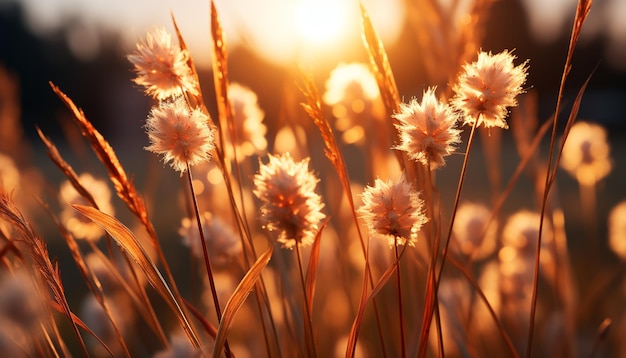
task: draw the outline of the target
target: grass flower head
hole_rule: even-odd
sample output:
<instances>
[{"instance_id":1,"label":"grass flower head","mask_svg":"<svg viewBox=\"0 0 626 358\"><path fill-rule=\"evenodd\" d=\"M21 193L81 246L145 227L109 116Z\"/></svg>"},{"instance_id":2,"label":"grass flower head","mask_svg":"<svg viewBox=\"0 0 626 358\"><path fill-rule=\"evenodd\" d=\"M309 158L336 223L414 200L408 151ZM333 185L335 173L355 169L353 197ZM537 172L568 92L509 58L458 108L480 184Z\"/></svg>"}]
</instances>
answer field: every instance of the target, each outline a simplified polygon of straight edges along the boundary
<instances>
[{"instance_id":1,"label":"grass flower head","mask_svg":"<svg viewBox=\"0 0 626 358\"><path fill-rule=\"evenodd\" d=\"M242 160L255 154L264 152L267 146L267 141L265 137L267 129L263 121L265 114L258 104L258 97L251 89L235 82L230 84L228 88L228 97L232 105L237 141L236 146L243 156L237 159Z\"/></svg>"},{"instance_id":2,"label":"grass flower head","mask_svg":"<svg viewBox=\"0 0 626 358\"><path fill-rule=\"evenodd\" d=\"M296 162L288 152L279 156L269 155L269 162L260 166L259 171L254 178L254 193L263 203L261 210L261 220L268 231L277 233L277 241L283 244L283 248L292 248L298 243L303 246L311 245L318 230L320 221L325 218L325 214L321 211L324 206L320 196L315 191L318 180L309 169L309 158Z\"/></svg>"},{"instance_id":3,"label":"grass flower head","mask_svg":"<svg viewBox=\"0 0 626 358\"><path fill-rule=\"evenodd\" d=\"M395 245L405 245L414 246L420 229L428 221L423 211L423 202L419 197L419 195L403 175L398 181L383 181L376 178L375 185L366 187L362 195L363 205L359 210L360 215L366 222L371 234L386 240L391 247Z\"/></svg>"},{"instance_id":4,"label":"grass flower head","mask_svg":"<svg viewBox=\"0 0 626 358\"><path fill-rule=\"evenodd\" d=\"M332 71L325 84L326 90L323 96L323 101L332 108L333 115L336 119L334 124L338 131L342 132L342 140L348 144L360 142L364 139L364 134L363 121L372 115L372 106L373 102L380 98L380 95L377 82L374 76L371 72L367 64L361 63L341 63Z\"/></svg>"},{"instance_id":5,"label":"grass flower head","mask_svg":"<svg viewBox=\"0 0 626 358\"><path fill-rule=\"evenodd\" d=\"M151 144L144 149L163 155L164 162L169 164L176 170L182 173L187 170L187 165L195 165L209 160L214 149L214 135L208 124L209 118L199 109L190 110L184 100L180 99L172 102L165 102L153 108L146 122L145 126Z\"/></svg>"},{"instance_id":6,"label":"grass flower head","mask_svg":"<svg viewBox=\"0 0 626 358\"><path fill-rule=\"evenodd\" d=\"M465 202L458 208L453 228L453 233L459 245L459 250L463 255L470 256L477 260L483 259L493 253L496 248L496 240L497 222L493 219L490 224L491 212L485 205L475 203Z\"/></svg>"},{"instance_id":7,"label":"grass flower head","mask_svg":"<svg viewBox=\"0 0 626 358\"><path fill-rule=\"evenodd\" d=\"M460 130L455 128L457 116L453 109L448 105L441 102L435 97L435 88L431 87L424 92L421 104L414 98L407 104L402 103L400 113L396 113L394 117L399 122L396 126L399 132L400 144L395 148L406 152L409 158L435 169L445 165L444 157L452 153L455 149L454 144L460 143Z\"/></svg>"},{"instance_id":8,"label":"grass flower head","mask_svg":"<svg viewBox=\"0 0 626 358\"><path fill-rule=\"evenodd\" d=\"M217 267L224 266L241 252L242 248L240 238L226 222L206 211L201 217L201 222L204 236L207 246L207 250L211 258L211 263ZM183 218L178 232L181 236L185 245L190 247L193 254L200 259L203 259L202 246L199 235L197 223L195 219Z\"/></svg>"},{"instance_id":9,"label":"grass flower head","mask_svg":"<svg viewBox=\"0 0 626 358\"><path fill-rule=\"evenodd\" d=\"M60 215L62 221L70 232L78 239L83 239L95 241L101 238L104 234L104 230L97 224L79 213L68 204L91 205L85 198L78 193L69 181L64 181L60 187L59 198L61 203L64 204L64 208ZM106 182L95 178L90 173L84 173L79 176L79 182L93 197L98 206L101 211L110 215L114 215L115 211L111 203L111 192Z\"/></svg>"},{"instance_id":10,"label":"grass flower head","mask_svg":"<svg viewBox=\"0 0 626 358\"><path fill-rule=\"evenodd\" d=\"M146 35L145 41L137 44L135 53L128 55L128 59L134 66L137 76L134 80L135 83L144 87L147 94L158 100L163 100L182 95L187 92L196 95L198 94L198 85L188 64L189 53L173 43L171 35L164 28L158 28L152 32Z\"/></svg>"},{"instance_id":11,"label":"grass flower head","mask_svg":"<svg viewBox=\"0 0 626 358\"><path fill-rule=\"evenodd\" d=\"M527 61L515 67L513 61L515 57L508 51L504 51L494 55L490 52L479 52L477 61L470 64L465 64L456 84L452 87L456 94L450 103L463 113L465 124L473 125L475 121L477 126L509 128L505 119L508 113L508 107L517 106L517 95L523 92L523 88L527 75Z\"/></svg>"},{"instance_id":12,"label":"grass flower head","mask_svg":"<svg viewBox=\"0 0 626 358\"><path fill-rule=\"evenodd\" d=\"M577 179L582 185L593 185L598 181L607 176L610 172L612 168L610 157L610 147L607 140L607 134L605 129L599 125L587 122L581 121L573 125L571 129L564 145L560 166Z\"/></svg>"}]
</instances>

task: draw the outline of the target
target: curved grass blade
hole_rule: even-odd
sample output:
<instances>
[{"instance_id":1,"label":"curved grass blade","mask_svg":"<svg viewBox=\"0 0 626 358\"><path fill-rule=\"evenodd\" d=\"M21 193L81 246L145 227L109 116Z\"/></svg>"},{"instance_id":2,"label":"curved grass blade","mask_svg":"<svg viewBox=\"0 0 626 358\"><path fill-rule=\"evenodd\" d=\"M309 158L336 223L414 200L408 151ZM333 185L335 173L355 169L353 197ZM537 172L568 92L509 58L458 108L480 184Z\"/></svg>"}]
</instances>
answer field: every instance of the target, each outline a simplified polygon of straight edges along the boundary
<instances>
[{"instance_id":1,"label":"curved grass blade","mask_svg":"<svg viewBox=\"0 0 626 358\"><path fill-rule=\"evenodd\" d=\"M356 344L366 307L375 297L385 285L395 272L398 266L399 261L405 252L406 246L404 246L394 262L389 266L381 276L370 294L366 295L364 289L358 313L353 322L348 340L348 344L346 350L346 358L353 357L355 352Z\"/></svg>"},{"instance_id":2,"label":"curved grass blade","mask_svg":"<svg viewBox=\"0 0 626 358\"><path fill-rule=\"evenodd\" d=\"M201 345L190 324L182 308L157 268L131 231L124 225L115 218L92 207L73 204L72 207L80 213L99 225L110 234L122 249L137 263L144 273L150 283L172 309L176 314L180 324L192 343L196 348L200 348Z\"/></svg>"},{"instance_id":3,"label":"curved grass blade","mask_svg":"<svg viewBox=\"0 0 626 358\"><path fill-rule=\"evenodd\" d=\"M321 234L328 222L327 218L321 225L317 233L311 248L305 282L307 301L309 304L308 310L311 315L313 308L313 299L315 290L317 267L318 269L320 247L321 243Z\"/></svg>"},{"instance_id":4,"label":"curved grass blade","mask_svg":"<svg viewBox=\"0 0 626 358\"><path fill-rule=\"evenodd\" d=\"M217 333L214 347L212 357L218 358L224 346L234 318L236 314L241 307L259 279L263 270L270 260L273 252L273 246L270 246L268 250L260 256L243 278L229 299L225 306Z\"/></svg>"}]
</instances>

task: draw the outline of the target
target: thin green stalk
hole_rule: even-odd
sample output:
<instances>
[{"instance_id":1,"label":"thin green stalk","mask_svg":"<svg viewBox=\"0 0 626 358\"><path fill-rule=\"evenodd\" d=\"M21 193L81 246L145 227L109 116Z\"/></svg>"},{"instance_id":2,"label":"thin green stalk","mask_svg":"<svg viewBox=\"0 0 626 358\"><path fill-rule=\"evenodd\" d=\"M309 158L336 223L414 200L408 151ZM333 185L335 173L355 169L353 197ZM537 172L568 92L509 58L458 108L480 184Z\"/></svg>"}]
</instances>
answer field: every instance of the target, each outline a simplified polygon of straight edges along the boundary
<instances>
[{"instance_id":1,"label":"thin green stalk","mask_svg":"<svg viewBox=\"0 0 626 358\"><path fill-rule=\"evenodd\" d=\"M200 216L195 192L190 165L187 162L187 171L188 183L190 188L193 205L199 232L199 238L201 242L205 265L210 285L211 292L218 321L218 323L221 322L222 315L216 290L210 260L208 253ZM226 357L231 358L231 353L227 340L224 346Z\"/></svg>"},{"instance_id":2,"label":"thin green stalk","mask_svg":"<svg viewBox=\"0 0 626 358\"><path fill-rule=\"evenodd\" d=\"M300 246L300 242L296 241L296 253L298 264L301 284L303 292L304 300L304 309L305 319L307 326L305 329L306 340L308 355L313 357L317 357L312 323L311 314L309 310L310 305L308 301L307 293L305 285L305 281L303 272L301 254Z\"/></svg>"}]
</instances>

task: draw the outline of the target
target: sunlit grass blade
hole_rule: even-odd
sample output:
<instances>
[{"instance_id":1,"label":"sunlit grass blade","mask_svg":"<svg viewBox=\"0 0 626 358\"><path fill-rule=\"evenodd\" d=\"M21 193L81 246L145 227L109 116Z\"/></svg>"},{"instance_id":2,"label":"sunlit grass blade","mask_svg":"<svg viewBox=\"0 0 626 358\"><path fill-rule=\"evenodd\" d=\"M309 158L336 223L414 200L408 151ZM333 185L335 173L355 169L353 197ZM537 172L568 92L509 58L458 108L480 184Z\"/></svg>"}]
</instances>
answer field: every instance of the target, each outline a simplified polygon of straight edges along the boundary
<instances>
[{"instance_id":1,"label":"sunlit grass blade","mask_svg":"<svg viewBox=\"0 0 626 358\"><path fill-rule=\"evenodd\" d=\"M189 338L191 343L197 348L201 348L201 344L179 303L175 297L159 271L144 249L138 242L133 233L124 225L115 218L91 207L79 205L72 205L77 211L99 225L108 232L123 250L137 263L144 273L149 282L167 303L177 316L179 323Z\"/></svg>"},{"instance_id":2,"label":"sunlit grass blade","mask_svg":"<svg viewBox=\"0 0 626 358\"><path fill-rule=\"evenodd\" d=\"M79 182L78 176L74 170L61 156L57 148L47 136L43 133L38 126L36 129L39 136L46 147L48 156L59 168L70 182L76 191L92 205L98 209L98 206L93 197Z\"/></svg>"},{"instance_id":3,"label":"sunlit grass blade","mask_svg":"<svg viewBox=\"0 0 626 358\"><path fill-rule=\"evenodd\" d=\"M368 52L370 62L370 66L377 80L379 88L388 116L390 116L398 111L401 100L399 93L387 54L379 37L371 22L369 15L362 3L360 4L362 25L362 33L363 41Z\"/></svg>"},{"instance_id":4,"label":"sunlit grass blade","mask_svg":"<svg viewBox=\"0 0 626 358\"><path fill-rule=\"evenodd\" d=\"M472 285L483 302L487 308L491 317L496 325L500 334L506 345L509 350L510 356L515 358L519 356L510 338L499 319L496 313L482 290L469 271L452 257L449 257L448 259L450 263L460 271L468 281Z\"/></svg>"},{"instance_id":5,"label":"sunlit grass blade","mask_svg":"<svg viewBox=\"0 0 626 358\"><path fill-rule=\"evenodd\" d=\"M572 105L568 119L566 123L564 131L560 141L559 149L557 153L557 156L551 176L550 185L554 184L558 167L562 154L565 143L571 128L578 117L578 115L583 95L590 81L593 74L591 74L584 83L581 87Z\"/></svg>"},{"instance_id":6,"label":"sunlit grass blade","mask_svg":"<svg viewBox=\"0 0 626 358\"><path fill-rule=\"evenodd\" d=\"M270 246L268 250L263 253L251 267L232 294L225 306L216 337L215 344L212 355L215 358L219 357L227 338L229 332L232 327L232 323L237 313L256 284L261 275L262 271L269 262L273 252L273 246Z\"/></svg>"},{"instance_id":7,"label":"sunlit grass blade","mask_svg":"<svg viewBox=\"0 0 626 358\"><path fill-rule=\"evenodd\" d=\"M115 355L103 340L96 334L77 316L73 313L70 312L72 322L79 327L84 330L94 338L95 338L98 342L107 352L111 357L115 357ZM47 303L57 311L61 313L65 313L64 308L58 303L54 301L50 301Z\"/></svg>"},{"instance_id":8,"label":"sunlit grass blade","mask_svg":"<svg viewBox=\"0 0 626 358\"><path fill-rule=\"evenodd\" d=\"M136 189L132 181L128 177L112 147L86 117L82 110L76 106L72 100L56 86L50 81L50 85L52 89L72 112L74 120L81 130L82 135L88 140L94 152L107 171L119 198L125 202L128 208L139 220L146 229L150 238L152 245L156 251L168 279L176 297L181 297L174 279L166 259L163 252L153 225L149 218L147 209L144 201Z\"/></svg>"},{"instance_id":9,"label":"sunlit grass blade","mask_svg":"<svg viewBox=\"0 0 626 358\"><path fill-rule=\"evenodd\" d=\"M317 275L317 270L319 262L319 257L321 241L321 233L328 223L328 218L321 224L310 250L309 262L306 274L305 285L306 289L307 301L309 305L308 309L310 314L312 313L313 305L313 301L315 290L316 281Z\"/></svg>"},{"instance_id":10,"label":"sunlit grass blade","mask_svg":"<svg viewBox=\"0 0 626 358\"><path fill-rule=\"evenodd\" d=\"M317 127L321 134L325 145L325 153L338 175L344 191L347 197L351 212L357 232L361 249L365 262L365 272L364 274L367 279L365 283L374 288L373 279L369 273L370 269L365 242L359 224L355 208L350 179L342 152L337 144L331 127L321 107L321 99L316 85L311 77L301 73L301 79L304 85L299 89L305 97L305 101L301 105ZM384 341L380 327L380 318L376 301L373 303L379 330L379 336L381 344L384 348ZM365 292L368 288L365 286L361 289Z\"/></svg>"},{"instance_id":11,"label":"sunlit grass blade","mask_svg":"<svg viewBox=\"0 0 626 358\"><path fill-rule=\"evenodd\" d=\"M200 323L206 332L213 338L215 338L217 333L217 329L207 320L202 312L201 312L189 302L187 300L183 299L185 305L189 311Z\"/></svg>"},{"instance_id":12,"label":"sunlit grass blade","mask_svg":"<svg viewBox=\"0 0 626 358\"><path fill-rule=\"evenodd\" d=\"M21 211L16 207L7 194L0 188L0 217L14 227L19 234L21 240L25 243L24 247L28 254L33 261L35 271L52 292L53 298L61 307L61 311L71 322L73 330L78 340L84 356L88 356L86 345L75 323L72 319L72 313L65 292L58 265L51 262L46 244L35 232L33 228L23 215Z\"/></svg>"},{"instance_id":13,"label":"sunlit grass blade","mask_svg":"<svg viewBox=\"0 0 626 358\"><path fill-rule=\"evenodd\" d=\"M65 241L86 285L101 307L112 326L116 337L124 353L127 357L131 356L120 330L119 326L113 316L103 291L102 285L97 277L86 263L78 244L75 239L51 211L48 206L41 203L57 225L62 236Z\"/></svg>"},{"instance_id":14,"label":"sunlit grass blade","mask_svg":"<svg viewBox=\"0 0 626 358\"><path fill-rule=\"evenodd\" d=\"M193 79L194 78L197 85L196 91L197 95L191 95L188 93L186 93L187 99L192 107L199 107L206 113L208 113L202 95L198 73L192 56L188 56L187 64L191 70ZM173 12L171 16L172 21L179 43L180 48L184 51L188 49L187 45L175 19ZM209 123L209 125L213 126L213 123Z\"/></svg>"},{"instance_id":15,"label":"sunlit grass blade","mask_svg":"<svg viewBox=\"0 0 626 358\"><path fill-rule=\"evenodd\" d=\"M346 350L346 358L349 358L354 356L357 341L366 307L375 297L389 280L398 268L398 264L406 249L404 245L396 259L383 273L374 286L371 292L368 295L364 290L361 300L361 304L359 305L359 309L351 327Z\"/></svg>"},{"instance_id":16,"label":"sunlit grass blade","mask_svg":"<svg viewBox=\"0 0 626 358\"><path fill-rule=\"evenodd\" d=\"M567 54L562 75L557 99L554 119L552 129L549 152L547 160L547 165L543 197L541 204L541 208L538 239L536 244L535 255L535 261L529 323L526 352L527 357L532 356L532 351L537 301L537 296L539 276L540 252L542 240L542 233L544 225L544 218L547 205L548 199L554 179L551 172L551 167L555 149L558 124L558 117L565 88L565 83L571 68L571 63L580 32L585 21L590 11L593 1L591 0L579 0L578 3L573 25ZM554 163L556 168L558 163Z\"/></svg>"}]
</instances>

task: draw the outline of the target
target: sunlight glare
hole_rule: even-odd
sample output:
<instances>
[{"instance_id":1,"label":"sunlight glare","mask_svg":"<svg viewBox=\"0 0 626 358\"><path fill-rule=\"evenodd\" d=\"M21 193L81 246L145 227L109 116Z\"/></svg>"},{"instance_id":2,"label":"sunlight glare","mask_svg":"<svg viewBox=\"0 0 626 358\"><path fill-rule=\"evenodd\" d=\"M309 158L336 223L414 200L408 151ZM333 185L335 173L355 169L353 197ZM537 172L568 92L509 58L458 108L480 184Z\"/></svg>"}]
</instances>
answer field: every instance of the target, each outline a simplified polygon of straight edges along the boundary
<instances>
[{"instance_id":1,"label":"sunlight glare","mask_svg":"<svg viewBox=\"0 0 626 358\"><path fill-rule=\"evenodd\" d=\"M298 5L296 9L296 15L295 17L297 30L304 39L310 42L318 44L333 42L343 35L345 35L346 30L344 26L345 22L341 21L347 16L345 2L332 0L302 0Z\"/></svg>"}]
</instances>

